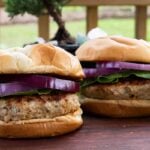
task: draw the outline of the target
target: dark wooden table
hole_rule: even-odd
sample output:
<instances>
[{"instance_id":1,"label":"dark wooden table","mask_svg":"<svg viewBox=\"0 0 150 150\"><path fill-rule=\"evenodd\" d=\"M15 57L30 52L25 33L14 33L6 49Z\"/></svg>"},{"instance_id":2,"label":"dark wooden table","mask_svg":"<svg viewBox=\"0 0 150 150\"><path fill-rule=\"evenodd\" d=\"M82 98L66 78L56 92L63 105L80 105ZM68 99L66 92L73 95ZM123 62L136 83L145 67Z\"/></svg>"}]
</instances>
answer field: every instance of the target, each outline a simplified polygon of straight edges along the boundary
<instances>
[{"instance_id":1,"label":"dark wooden table","mask_svg":"<svg viewBox=\"0 0 150 150\"><path fill-rule=\"evenodd\" d=\"M50 149L57 150L150 150L150 118L132 119L118 119L102 118L98 118L90 116L90 117L85 116L84 119L84 126L80 129L75 132L62 136L53 138L37 139L24 139L20 140L14 139L0 139L0 150L52 150Z\"/></svg>"}]
</instances>

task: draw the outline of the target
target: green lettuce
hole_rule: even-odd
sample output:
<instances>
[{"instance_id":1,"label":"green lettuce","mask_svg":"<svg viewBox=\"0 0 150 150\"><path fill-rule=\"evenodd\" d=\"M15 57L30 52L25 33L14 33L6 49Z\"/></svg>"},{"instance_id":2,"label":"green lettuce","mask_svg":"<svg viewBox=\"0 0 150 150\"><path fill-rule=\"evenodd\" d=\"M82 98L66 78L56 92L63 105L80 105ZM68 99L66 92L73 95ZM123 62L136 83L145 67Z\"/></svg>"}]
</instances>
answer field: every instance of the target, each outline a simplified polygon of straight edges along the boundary
<instances>
[{"instance_id":1,"label":"green lettuce","mask_svg":"<svg viewBox=\"0 0 150 150\"><path fill-rule=\"evenodd\" d=\"M39 89L35 90L27 91L23 92L19 92L13 95L19 95L17 96L21 95L25 95L29 96L36 95L44 95L49 94L53 92L53 90L47 89Z\"/></svg>"},{"instance_id":2,"label":"green lettuce","mask_svg":"<svg viewBox=\"0 0 150 150\"><path fill-rule=\"evenodd\" d=\"M81 88L84 87L88 86L92 84L99 83L103 83L101 84L106 83L115 83L120 82L118 81L122 78L128 78L132 76L146 79L150 79L150 71L124 71L126 72L122 72L109 75L104 76L100 76L93 78L85 79L85 80L81 82Z\"/></svg>"}]
</instances>

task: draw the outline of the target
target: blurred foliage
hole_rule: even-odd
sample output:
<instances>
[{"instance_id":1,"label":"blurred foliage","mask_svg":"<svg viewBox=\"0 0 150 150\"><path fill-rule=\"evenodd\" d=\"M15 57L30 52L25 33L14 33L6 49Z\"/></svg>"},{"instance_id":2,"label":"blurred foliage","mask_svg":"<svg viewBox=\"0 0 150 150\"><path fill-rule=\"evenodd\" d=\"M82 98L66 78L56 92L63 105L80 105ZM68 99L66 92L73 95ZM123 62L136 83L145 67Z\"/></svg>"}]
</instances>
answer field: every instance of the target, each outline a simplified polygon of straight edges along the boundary
<instances>
[{"instance_id":1,"label":"blurred foliage","mask_svg":"<svg viewBox=\"0 0 150 150\"><path fill-rule=\"evenodd\" d=\"M4 0L6 8L6 10L9 14L10 17L13 17L20 14L23 15L25 13L27 13L37 16L41 15L39 14L47 13L47 11L42 0ZM54 6L56 11L60 12L62 8L62 6L66 4L69 0L48 0L50 4L51 3Z\"/></svg>"}]
</instances>

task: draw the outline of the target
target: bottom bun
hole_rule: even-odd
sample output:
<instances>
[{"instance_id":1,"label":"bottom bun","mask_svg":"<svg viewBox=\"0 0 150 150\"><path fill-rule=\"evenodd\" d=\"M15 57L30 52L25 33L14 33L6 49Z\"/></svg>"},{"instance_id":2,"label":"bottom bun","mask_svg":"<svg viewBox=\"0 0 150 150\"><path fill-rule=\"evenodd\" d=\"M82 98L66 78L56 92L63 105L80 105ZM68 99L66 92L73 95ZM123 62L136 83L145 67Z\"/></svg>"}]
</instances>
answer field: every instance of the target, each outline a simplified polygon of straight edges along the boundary
<instances>
[{"instance_id":1,"label":"bottom bun","mask_svg":"<svg viewBox=\"0 0 150 150\"><path fill-rule=\"evenodd\" d=\"M137 117L150 116L150 100L101 100L89 98L84 97L83 99L83 96L80 100L82 108L83 108L84 112L90 113L103 116L113 117L122 118L133 117Z\"/></svg>"},{"instance_id":2,"label":"bottom bun","mask_svg":"<svg viewBox=\"0 0 150 150\"><path fill-rule=\"evenodd\" d=\"M31 138L44 137L60 135L70 132L77 129L78 128L83 124L83 121L81 117L82 111L81 109L78 109L76 112L62 116L51 119L38 119L12 122L10 123L5 123L1 121L0 124L0 137L7 138Z\"/></svg>"}]
</instances>

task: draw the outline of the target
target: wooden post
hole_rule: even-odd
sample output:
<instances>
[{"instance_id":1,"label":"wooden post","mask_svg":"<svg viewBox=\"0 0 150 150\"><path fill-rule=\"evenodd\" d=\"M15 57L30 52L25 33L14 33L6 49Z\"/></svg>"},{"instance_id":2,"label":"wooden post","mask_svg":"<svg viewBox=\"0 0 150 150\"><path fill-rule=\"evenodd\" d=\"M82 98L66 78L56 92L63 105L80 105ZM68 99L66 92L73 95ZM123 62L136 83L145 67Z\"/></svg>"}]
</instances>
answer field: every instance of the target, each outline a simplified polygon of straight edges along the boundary
<instances>
[{"instance_id":1,"label":"wooden post","mask_svg":"<svg viewBox=\"0 0 150 150\"><path fill-rule=\"evenodd\" d=\"M136 17L135 28L136 38L141 39L146 39L146 34L147 28L146 30L147 26L147 7L145 6L136 6L136 12L135 19Z\"/></svg>"},{"instance_id":2,"label":"wooden post","mask_svg":"<svg viewBox=\"0 0 150 150\"><path fill-rule=\"evenodd\" d=\"M3 1L1 0L0 1L0 7L4 7Z\"/></svg>"},{"instance_id":3,"label":"wooden post","mask_svg":"<svg viewBox=\"0 0 150 150\"><path fill-rule=\"evenodd\" d=\"M44 38L46 41L49 40L49 33L50 35L49 30L49 15L41 15L40 17L39 15L38 22L38 36Z\"/></svg>"},{"instance_id":4,"label":"wooden post","mask_svg":"<svg viewBox=\"0 0 150 150\"><path fill-rule=\"evenodd\" d=\"M98 23L98 6L88 6L86 9L86 16L87 14L86 19L86 30L87 32L92 29L92 28L97 27Z\"/></svg>"}]
</instances>

